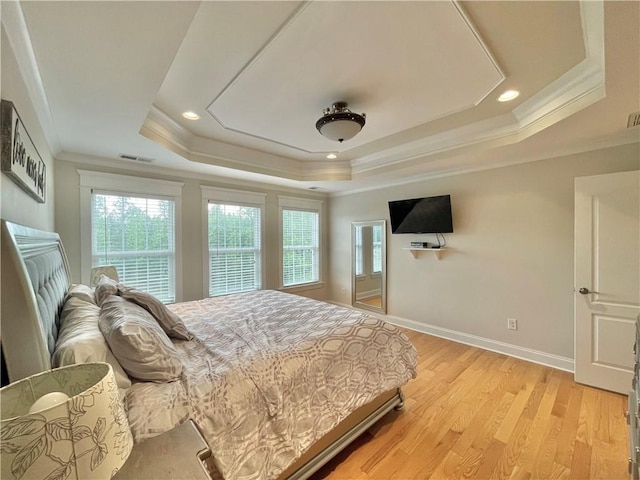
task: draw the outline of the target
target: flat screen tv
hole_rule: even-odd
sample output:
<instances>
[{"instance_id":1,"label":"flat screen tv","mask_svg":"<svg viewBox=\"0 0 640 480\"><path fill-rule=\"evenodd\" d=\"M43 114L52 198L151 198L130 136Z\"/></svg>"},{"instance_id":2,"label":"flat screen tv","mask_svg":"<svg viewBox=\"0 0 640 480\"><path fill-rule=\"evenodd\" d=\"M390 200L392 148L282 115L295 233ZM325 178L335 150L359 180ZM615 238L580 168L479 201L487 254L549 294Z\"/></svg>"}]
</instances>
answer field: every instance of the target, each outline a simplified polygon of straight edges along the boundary
<instances>
[{"instance_id":1,"label":"flat screen tv","mask_svg":"<svg viewBox=\"0 0 640 480\"><path fill-rule=\"evenodd\" d=\"M442 195L422 198L394 201L389 201L390 220L392 233L396 234L405 233L452 233L453 229L451 208L450 195Z\"/></svg>"}]
</instances>

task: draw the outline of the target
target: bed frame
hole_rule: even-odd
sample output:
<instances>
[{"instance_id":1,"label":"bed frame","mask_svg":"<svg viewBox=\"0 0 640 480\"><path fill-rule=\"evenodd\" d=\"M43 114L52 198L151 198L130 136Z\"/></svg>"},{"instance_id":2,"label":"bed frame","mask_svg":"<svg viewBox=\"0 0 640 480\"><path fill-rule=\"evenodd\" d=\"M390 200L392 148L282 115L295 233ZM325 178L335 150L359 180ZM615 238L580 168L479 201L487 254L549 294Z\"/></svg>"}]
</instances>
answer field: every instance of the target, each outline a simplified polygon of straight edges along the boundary
<instances>
[{"instance_id":1,"label":"bed frame","mask_svg":"<svg viewBox=\"0 0 640 480\"><path fill-rule=\"evenodd\" d=\"M1 310L0 339L10 383L51 368L51 358L57 338L59 315L66 293L71 283L70 269L64 249L58 234L34 229L2 220L1 245ZM402 409L403 397L399 388L380 395L377 399L355 411L333 430L313 445L307 453L284 472L279 478L306 479L392 409Z\"/></svg>"}]
</instances>

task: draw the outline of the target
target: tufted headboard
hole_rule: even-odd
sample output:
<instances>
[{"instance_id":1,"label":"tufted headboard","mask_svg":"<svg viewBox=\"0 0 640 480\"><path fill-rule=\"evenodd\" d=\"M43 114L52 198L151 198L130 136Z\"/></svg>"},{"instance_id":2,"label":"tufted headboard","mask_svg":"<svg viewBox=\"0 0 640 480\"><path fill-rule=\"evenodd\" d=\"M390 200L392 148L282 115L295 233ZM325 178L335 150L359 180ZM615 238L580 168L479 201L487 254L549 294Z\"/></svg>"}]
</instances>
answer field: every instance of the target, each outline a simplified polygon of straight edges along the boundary
<instances>
[{"instance_id":1,"label":"tufted headboard","mask_svg":"<svg viewBox=\"0 0 640 480\"><path fill-rule=\"evenodd\" d=\"M59 314L71 281L68 262L59 235L53 233L34 229L2 220L1 245L1 308L0 339L10 382L15 381L51 368L51 356L54 349L58 331Z\"/></svg>"}]
</instances>

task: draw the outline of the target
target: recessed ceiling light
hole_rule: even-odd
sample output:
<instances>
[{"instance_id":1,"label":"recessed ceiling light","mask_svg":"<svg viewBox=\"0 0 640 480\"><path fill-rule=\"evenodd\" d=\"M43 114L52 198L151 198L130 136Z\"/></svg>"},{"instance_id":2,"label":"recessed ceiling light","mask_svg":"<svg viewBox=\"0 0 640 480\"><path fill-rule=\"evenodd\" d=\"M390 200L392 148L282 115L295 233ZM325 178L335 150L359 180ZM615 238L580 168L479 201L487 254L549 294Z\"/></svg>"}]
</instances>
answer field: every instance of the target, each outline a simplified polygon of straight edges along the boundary
<instances>
[{"instance_id":1,"label":"recessed ceiling light","mask_svg":"<svg viewBox=\"0 0 640 480\"><path fill-rule=\"evenodd\" d=\"M328 159L336 159L337 157L337 155L333 153L326 155L327 160Z\"/></svg>"},{"instance_id":2,"label":"recessed ceiling light","mask_svg":"<svg viewBox=\"0 0 640 480\"><path fill-rule=\"evenodd\" d=\"M498 101L501 102L505 102L513 100L518 97L520 93L518 91L514 90L507 90L498 97Z\"/></svg>"},{"instance_id":3,"label":"recessed ceiling light","mask_svg":"<svg viewBox=\"0 0 640 480\"><path fill-rule=\"evenodd\" d=\"M199 115L194 112L190 111L187 111L182 114L183 117L190 120L197 120L201 117Z\"/></svg>"}]
</instances>

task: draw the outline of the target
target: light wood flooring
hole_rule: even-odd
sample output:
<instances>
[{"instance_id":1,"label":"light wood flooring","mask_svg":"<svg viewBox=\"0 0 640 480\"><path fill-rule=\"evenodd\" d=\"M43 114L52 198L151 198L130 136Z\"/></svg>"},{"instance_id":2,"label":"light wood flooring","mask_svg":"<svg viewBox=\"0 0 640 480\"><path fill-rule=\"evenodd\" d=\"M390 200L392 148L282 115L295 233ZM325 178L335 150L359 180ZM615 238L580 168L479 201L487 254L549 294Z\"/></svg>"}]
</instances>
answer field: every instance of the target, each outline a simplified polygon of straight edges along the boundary
<instances>
[{"instance_id":1,"label":"light wood flooring","mask_svg":"<svg viewBox=\"0 0 640 480\"><path fill-rule=\"evenodd\" d=\"M376 297L371 297L359 300L360 302L377 307L381 308L381 297L379 296L374 296Z\"/></svg>"},{"instance_id":2,"label":"light wood flooring","mask_svg":"<svg viewBox=\"0 0 640 480\"><path fill-rule=\"evenodd\" d=\"M574 383L572 374L423 334L405 330L419 353L418 377L402 388L406 396L404 412L392 412L314 475L313 479L459 479L596 479L627 480L628 436L625 416L627 397Z\"/></svg>"}]
</instances>

